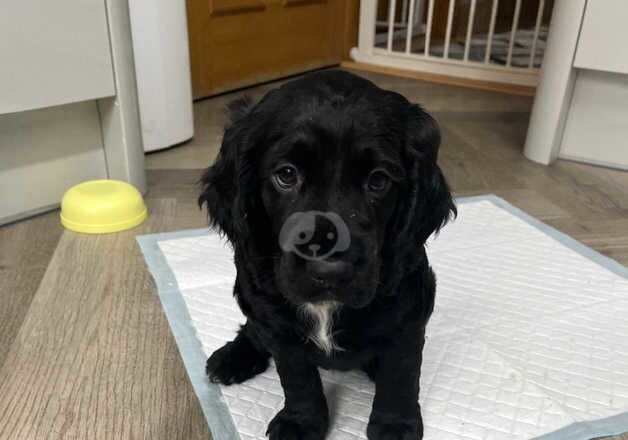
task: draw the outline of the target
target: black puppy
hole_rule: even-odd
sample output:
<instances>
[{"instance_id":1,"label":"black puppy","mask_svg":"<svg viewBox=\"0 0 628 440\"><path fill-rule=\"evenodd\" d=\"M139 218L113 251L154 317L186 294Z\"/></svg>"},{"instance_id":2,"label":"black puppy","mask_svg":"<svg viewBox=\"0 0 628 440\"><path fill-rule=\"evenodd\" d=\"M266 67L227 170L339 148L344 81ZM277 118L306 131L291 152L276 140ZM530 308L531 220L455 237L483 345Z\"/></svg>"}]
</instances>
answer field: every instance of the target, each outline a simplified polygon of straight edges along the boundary
<instances>
[{"instance_id":1,"label":"black puppy","mask_svg":"<svg viewBox=\"0 0 628 440\"><path fill-rule=\"evenodd\" d=\"M222 230L234 247L237 272L234 293L247 320L234 340L212 354L206 365L211 381L229 384L242 382L265 370L272 355L285 393L285 406L269 424L267 435L272 439L324 439L328 428L328 410L317 367L345 370L362 368L376 384L376 391L367 432L369 439L421 439L423 428L418 401L420 370L425 327L434 305L435 279L424 250L424 241L456 212L450 192L436 161L440 138L438 125L427 113L397 93L382 90L363 78L341 71L328 71L305 76L268 93L257 105L243 99L231 105L231 125L226 129L219 157L203 176L203 191L198 203L206 204L212 223Z\"/></svg>"}]
</instances>

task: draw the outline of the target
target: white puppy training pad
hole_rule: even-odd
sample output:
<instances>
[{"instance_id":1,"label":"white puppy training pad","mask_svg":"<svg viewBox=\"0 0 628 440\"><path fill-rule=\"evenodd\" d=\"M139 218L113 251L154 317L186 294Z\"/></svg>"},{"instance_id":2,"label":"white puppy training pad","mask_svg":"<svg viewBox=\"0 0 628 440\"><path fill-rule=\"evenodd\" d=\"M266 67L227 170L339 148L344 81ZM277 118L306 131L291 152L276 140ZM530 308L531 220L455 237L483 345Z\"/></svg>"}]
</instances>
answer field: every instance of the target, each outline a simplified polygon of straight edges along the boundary
<instances>
[{"instance_id":1,"label":"white puppy training pad","mask_svg":"<svg viewBox=\"0 0 628 440\"><path fill-rule=\"evenodd\" d=\"M534 219L493 195L458 200L459 217L428 244L429 257L438 279L436 307L428 326L423 361L420 398L425 428L425 439L586 439L628 431L628 269ZM246 321L231 294L235 274L231 250L216 233L204 229L138 237L190 377L215 440L263 439L268 422L283 407L283 393L273 364L266 372L240 385L224 386L210 384L204 373L205 358L235 336L238 326ZM321 371L332 420L328 438L340 440L364 439L375 386L360 372Z\"/></svg>"}]
</instances>

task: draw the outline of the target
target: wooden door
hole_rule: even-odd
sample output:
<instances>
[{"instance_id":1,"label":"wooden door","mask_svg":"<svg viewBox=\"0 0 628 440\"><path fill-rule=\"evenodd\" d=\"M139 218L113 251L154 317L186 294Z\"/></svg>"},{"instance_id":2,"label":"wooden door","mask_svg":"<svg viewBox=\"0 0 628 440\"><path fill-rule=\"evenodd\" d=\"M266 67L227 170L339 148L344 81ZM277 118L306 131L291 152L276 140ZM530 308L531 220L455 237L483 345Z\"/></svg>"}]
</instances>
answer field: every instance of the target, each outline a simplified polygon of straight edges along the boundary
<instances>
[{"instance_id":1,"label":"wooden door","mask_svg":"<svg viewBox=\"0 0 628 440\"><path fill-rule=\"evenodd\" d=\"M353 43L346 36L356 32L353 28L357 26L357 0L187 0L188 21L193 90L194 99L317 68L340 63L347 44Z\"/></svg>"}]
</instances>

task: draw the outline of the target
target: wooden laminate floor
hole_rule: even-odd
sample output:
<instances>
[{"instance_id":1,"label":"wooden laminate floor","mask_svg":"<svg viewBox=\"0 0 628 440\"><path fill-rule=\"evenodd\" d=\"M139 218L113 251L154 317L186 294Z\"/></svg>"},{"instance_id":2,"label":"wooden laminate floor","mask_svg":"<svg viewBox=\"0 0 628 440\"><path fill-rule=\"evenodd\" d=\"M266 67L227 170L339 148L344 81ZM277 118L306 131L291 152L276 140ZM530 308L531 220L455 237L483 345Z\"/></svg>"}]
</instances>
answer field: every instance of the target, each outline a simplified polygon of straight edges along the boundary
<instances>
[{"instance_id":1,"label":"wooden laminate floor","mask_svg":"<svg viewBox=\"0 0 628 440\"><path fill-rule=\"evenodd\" d=\"M242 92L238 92L195 103L195 139L173 149L146 156L149 190L146 197L150 212L148 222L134 230L112 235L88 236L61 230L56 211L0 228L0 439L206 439L210 436L137 244L134 235L205 226L205 215L196 208L197 182L201 169L215 158L225 120L224 105ZM532 99L459 88L373 74L363 74L385 88L393 89L420 103L440 120L443 136L440 163L457 196L495 193L518 207L606 255L628 265L628 173L563 161L546 168L528 161L521 154ZM249 89L247 93L256 98L271 88L274 84Z\"/></svg>"}]
</instances>

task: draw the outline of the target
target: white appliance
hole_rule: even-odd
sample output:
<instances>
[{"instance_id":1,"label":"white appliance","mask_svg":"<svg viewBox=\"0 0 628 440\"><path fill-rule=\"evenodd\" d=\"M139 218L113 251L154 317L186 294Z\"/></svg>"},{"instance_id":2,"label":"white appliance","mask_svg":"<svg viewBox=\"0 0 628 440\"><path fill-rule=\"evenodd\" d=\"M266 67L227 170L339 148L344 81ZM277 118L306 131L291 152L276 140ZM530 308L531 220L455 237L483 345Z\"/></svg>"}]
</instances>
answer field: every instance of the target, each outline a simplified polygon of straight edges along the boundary
<instances>
[{"instance_id":1,"label":"white appliance","mask_svg":"<svg viewBox=\"0 0 628 440\"><path fill-rule=\"evenodd\" d=\"M189 139L193 136L193 115L186 10L185 0L129 0L129 6L142 132L145 151L153 151L169 147Z\"/></svg>"}]
</instances>

